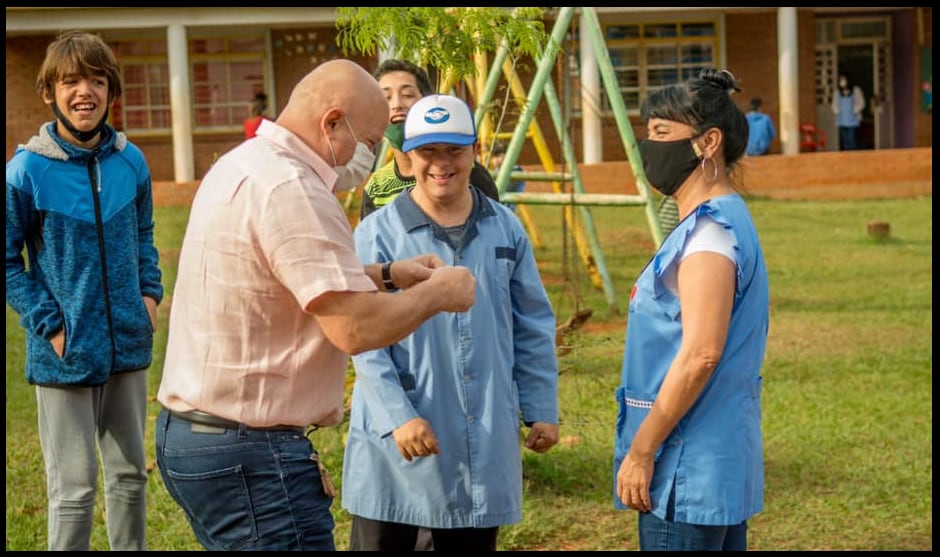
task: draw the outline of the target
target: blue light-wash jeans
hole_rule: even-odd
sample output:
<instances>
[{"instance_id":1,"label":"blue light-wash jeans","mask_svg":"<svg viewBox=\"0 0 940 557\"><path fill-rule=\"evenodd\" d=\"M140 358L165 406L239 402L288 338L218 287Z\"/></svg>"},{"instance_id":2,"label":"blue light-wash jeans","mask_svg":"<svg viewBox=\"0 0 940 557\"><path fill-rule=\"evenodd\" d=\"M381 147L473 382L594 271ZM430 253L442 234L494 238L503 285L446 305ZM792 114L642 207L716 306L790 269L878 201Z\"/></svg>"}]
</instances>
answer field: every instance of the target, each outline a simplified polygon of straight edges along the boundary
<instances>
[{"instance_id":1,"label":"blue light-wash jeans","mask_svg":"<svg viewBox=\"0 0 940 557\"><path fill-rule=\"evenodd\" d=\"M199 542L208 550L296 550L335 551L333 532L335 524L331 511L332 498L325 494L318 462L319 456L310 441L300 432L288 430L261 430L209 428L180 419L162 409L157 418L155 438L157 463L167 491L183 509Z\"/></svg>"},{"instance_id":2,"label":"blue light-wash jeans","mask_svg":"<svg viewBox=\"0 0 940 557\"><path fill-rule=\"evenodd\" d=\"M147 399L147 371L142 370L116 374L104 385L92 387L70 387L36 386L39 435L45 465L48 505L48 531L47 546L49 550L88 551L93 528L99 469L98 452L103 470L107 534L111 550L146 550L146 507L147 475L144 443Z\"/></svg>"}]
</instances>

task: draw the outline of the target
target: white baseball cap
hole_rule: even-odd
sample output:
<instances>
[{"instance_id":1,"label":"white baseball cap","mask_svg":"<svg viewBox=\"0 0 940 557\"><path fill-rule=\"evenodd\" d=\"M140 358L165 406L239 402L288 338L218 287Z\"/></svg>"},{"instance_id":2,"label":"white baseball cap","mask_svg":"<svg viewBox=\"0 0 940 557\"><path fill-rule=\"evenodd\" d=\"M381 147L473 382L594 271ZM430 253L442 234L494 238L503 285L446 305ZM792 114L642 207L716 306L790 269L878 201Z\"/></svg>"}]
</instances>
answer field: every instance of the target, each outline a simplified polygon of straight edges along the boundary
<instances>
[{"instance_id":1,"label":"white baseball cap","mask_svg":"<svg viewBox=\"0 0 940 557\"><path fill-rule=\"evenodd\" d=\"M473 115L468 105L462 99L450 95L434 94L422 98L411 107L405 121L402 151L407 152L424 145L436 143L441 143L466 146L474 144L477 140L477 135Z\"/></svg>"}]
</instances>

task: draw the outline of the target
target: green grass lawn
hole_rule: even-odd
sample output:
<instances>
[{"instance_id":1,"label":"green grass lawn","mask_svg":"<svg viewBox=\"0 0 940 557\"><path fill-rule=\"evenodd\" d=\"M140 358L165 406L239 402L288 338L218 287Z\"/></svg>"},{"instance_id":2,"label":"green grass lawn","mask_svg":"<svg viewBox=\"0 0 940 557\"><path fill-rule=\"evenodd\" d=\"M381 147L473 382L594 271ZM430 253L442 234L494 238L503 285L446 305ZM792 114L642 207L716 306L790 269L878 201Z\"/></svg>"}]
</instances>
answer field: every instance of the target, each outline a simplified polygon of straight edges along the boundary
<instances>
[{"instance_id":1,"label":"green grass lawn","mask_svg":"<svg viewBox=\"0 0 940 557\"><path fill-rule=\"evenodd\" d=\"M768 261L771 293L771 329L764 368L763 417L766 464L766 509L750 522L750 548L757 550L932 550L932 196L910 199L812 202L749 200ZM617 294L616 312L582 262L559 207L531 206L544 246L535 253L561 323L582 308L594 310L586 324L564 338L567 353L560 357L561 443L544 456L524 451L525 520L502 530L499 545L503 550L615 550L636 548L636 515L631 511L613 511L611 491L615 388L619 380L627 300L632 282L655 248L640 208L591 207L604 265ZM7 471L6 484L7 550L43 550L46 546L44 471L37 434L34 391L24 380L22 332L18 318L7 306ZM149 388L153 397L159 384L177 255L187 216L186 209L157 208L157 238L168 296L162 307ZM168 496L156 468L150 473L148 542L151 550L200 550L181 511ZM313 438L339 486L341 482L344 425L316 432ZM347 548L350 521L338 498L334 503L337 548ZM100 492L92 549L108 550ZM889 221L892 233L887 241L868 238L866 227L871 220ZM149 457L153 462L153 421L159 406L152 397L147 441Z\"/></svg>"}]
</instances>

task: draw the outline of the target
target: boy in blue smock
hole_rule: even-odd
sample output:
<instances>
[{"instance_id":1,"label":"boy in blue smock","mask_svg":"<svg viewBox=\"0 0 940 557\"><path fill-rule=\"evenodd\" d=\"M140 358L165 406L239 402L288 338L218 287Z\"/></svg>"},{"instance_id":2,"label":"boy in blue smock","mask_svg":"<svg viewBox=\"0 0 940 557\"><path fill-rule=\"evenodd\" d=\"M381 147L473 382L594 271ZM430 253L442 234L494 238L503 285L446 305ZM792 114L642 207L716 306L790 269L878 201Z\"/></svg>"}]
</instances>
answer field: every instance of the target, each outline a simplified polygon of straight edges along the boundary
<instances>
[{"instance_id":1,"label":"boy in blue smock","mask_svg":"<svg viewBox=\"0 0 940 557\"><path fill-rule=\"evenodd\" d=\"M558 442L558 370L554 343L556 320L525 231L511 211L470 186L470 175L479 147L472 112L459 97L432 94L419 100L407 114L403 147L412 162L416 184L357 225L354 235L357 252L364 263L398 260L407 254L434 253L446 262L468 267L477 280L476 302L468 313L443 313L433 317L411 335L389 347L352 356L356 374L344 464L342 505L353 517L349 550L413 550L420 527L431 529L434 550L461 549L496 550L499 526L516 523L522 519L522 473L520 431L526 427L525 447L541 454ZM388 272L386 288L395 288Z\"/></svg>"},{"instance_id":2,"label":"boy in blue smock","mask_svg":"<svg viewBox=\"0 0 940 557\"><path fill-rule=\"evenodd\" d=\"M776 136L776 131L771 119L768 115L761 110L762 102L760 98L756 97L750 100L750 110L746 113L746 117L748 125L748 138L746 152L748 156L756 156L768 154L770 148L771 142Z\"/></svg>"}]
</instances>

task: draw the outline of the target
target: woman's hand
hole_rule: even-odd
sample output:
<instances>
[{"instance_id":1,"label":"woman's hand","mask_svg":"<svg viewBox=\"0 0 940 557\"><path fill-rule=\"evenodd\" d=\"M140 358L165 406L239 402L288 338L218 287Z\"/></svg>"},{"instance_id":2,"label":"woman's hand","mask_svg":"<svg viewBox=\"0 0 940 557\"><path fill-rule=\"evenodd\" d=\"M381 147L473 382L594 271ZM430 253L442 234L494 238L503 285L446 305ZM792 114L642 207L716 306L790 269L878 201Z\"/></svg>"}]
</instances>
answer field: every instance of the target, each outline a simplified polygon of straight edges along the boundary
<instances>
[{"instance_id":1,"label":"woman's hand","mask_svg":"<svg viewBox=\"0 0 940 557\"><path fill-rule=\"evenodd\" d=\"M617 474L617 496L626 506L639 512L648 512L652 509L649 489L654 469L653 457L636 458L629 452L622 462Z\"/></svg>"}]
</instances>

